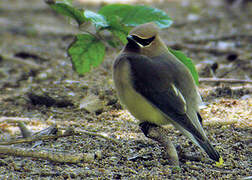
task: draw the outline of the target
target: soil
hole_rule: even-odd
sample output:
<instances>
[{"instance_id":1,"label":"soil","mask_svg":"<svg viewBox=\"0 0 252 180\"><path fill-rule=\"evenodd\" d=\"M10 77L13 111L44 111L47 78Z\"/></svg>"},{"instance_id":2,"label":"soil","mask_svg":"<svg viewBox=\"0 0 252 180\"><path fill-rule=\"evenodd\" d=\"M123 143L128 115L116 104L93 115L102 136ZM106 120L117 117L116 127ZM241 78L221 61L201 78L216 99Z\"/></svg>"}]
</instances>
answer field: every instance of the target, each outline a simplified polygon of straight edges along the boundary
<instances>
[{"instance_id":1,"label":"soil","mask_svg":"<svg viewBox=\"0 0 252 180\"><path fill-rule=\"evenodd\" d=\"M206 106L200 111L203 118L203 126L207 133L210 140L223 157L225 163L218 168L205 154L178 131L171 127L167 127L172 141L188 154L192 156L199 156L201 160L180 159L180 168L170 166L164 155L163 149L158 143L146 138L139 128L138 121L123 108L118 100L112 80L112 63L117 54L122 47L117 49L107 48L105 60L100 67L94 69L89 73L80 77L72 70L71 63L66 54L66 49L78 31L76 25L71 25L70 21L52 11L43 1L36 0L31 1L15 0L1 2L0 13L0 135L0 141L9 141L21 136L18 124L10 119L19 119L25 123L27 127L35 133L55 123L61 131L70 127L105 134L109 137L116 139L118 143L96 136L85 135L79 136L72 136L46 141L33 148L37 151L44 150L49 152L53 151L77 153L92 153L97 154L88 161L77 163L61 163L35 158L13 156L0 154L0 179L169 179L252 179L252 142L251 137L252 115L252 88L250 83L235 84L213 83L201 83L199 89ZM252 79L252 5L251 1L242 1L236 4L229 1L215 1L184 0L175 1L154 2L148 5L162 9L170 15L174 22L170 28L162 30L161 35L168 46L184 51L195 63L201 77L208 77L246 79ZM91 112L81 108L82 100L89 96L96 98L101 107ZM98 10L103 4L89 4L81 3L80 6L90 10ZM33 144L17 144L9 147L18 148L31 148Z\"/></svg>"}]
</instances>

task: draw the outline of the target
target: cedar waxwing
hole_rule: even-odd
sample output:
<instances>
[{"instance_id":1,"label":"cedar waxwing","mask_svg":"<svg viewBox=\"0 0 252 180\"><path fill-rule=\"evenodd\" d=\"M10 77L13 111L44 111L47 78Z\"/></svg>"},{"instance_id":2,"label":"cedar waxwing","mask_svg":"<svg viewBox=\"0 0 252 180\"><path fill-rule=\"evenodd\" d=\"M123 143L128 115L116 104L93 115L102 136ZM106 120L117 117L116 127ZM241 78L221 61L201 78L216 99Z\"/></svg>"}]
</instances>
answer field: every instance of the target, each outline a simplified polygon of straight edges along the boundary
<instances>
[{"instance_id":1,"label":"cedar waxwing","mask_svg":"<svg viewBox=\"0 0 252 180\"><path fill-rule=\"evenodd\" d=\"M159 126L171 123L186 136L207 153L210 158L218 162L222 163L222 159L219 154L210 143L200 123L202 120L199 113L199 106L202 102L194 80L188 68L170 52L158 34L159 30L157 26L153 23L147 23L134 28L129 34L127 38L128 42L127 44L116 59L113 66L113 77L116 89L121 103L129 110L132 115L140 121L140 126L145 122ZM146 135L147 131L142 129Z\"/></svg>"}]
</instances>

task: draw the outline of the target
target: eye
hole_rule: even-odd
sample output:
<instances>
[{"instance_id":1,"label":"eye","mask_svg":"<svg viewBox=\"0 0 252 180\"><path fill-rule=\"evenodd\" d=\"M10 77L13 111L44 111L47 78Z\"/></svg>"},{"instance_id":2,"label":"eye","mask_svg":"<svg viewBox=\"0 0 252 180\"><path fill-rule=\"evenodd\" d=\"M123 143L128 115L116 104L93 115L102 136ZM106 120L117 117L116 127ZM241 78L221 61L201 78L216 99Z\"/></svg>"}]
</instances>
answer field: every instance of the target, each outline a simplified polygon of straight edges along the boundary
<instances>
[{"instance_id":1,"label":"eye","mask_svg":"<svg viewBox=\"0 0 252 180\"><path fill-rule=\"evenodd\" d=\"M147 39L143 39L138 37L139 36L132 35L133 39L140 44L144 46L148 46L155 38L155 36L152 37Z\"/></svg>"}]
</instances>

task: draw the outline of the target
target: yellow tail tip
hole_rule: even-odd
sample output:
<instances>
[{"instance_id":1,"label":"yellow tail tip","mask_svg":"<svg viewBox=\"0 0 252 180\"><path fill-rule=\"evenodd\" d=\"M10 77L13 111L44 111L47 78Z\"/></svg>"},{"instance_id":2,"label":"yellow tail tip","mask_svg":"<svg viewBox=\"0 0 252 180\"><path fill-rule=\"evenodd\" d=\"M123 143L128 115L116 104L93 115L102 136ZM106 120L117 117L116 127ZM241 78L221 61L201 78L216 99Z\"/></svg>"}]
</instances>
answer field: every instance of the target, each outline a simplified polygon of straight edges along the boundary
<instances>
[{"instance_id":1,"label":"yellow tail tip","mask_svg":"<svg viewBox=\"0 0 252 180\"><path fill-rule=\"evenodd\" d=\"M220 157L219 160L219 162L216 162L216 166L219 167L224 163L224 161L222 157Z\"/></svg>"}]
</instances>

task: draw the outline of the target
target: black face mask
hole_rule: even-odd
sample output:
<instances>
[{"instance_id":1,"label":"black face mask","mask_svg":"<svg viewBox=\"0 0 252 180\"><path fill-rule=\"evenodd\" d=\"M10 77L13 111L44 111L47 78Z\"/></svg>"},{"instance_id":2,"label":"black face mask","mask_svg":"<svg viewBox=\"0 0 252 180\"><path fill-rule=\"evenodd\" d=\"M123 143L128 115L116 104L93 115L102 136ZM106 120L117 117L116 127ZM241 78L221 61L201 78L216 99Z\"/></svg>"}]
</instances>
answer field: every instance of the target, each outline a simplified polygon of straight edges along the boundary
<instances>
[{"instance_id":1,"label":"black face mask","mask_svg":"<svg viewBox=\"0 0 252 180\"><path fill-rule=\"evenodd\" d=\"M132 37L131 35L132 39L143 46L148 46L155 38L155 36L152 37L147 39L143 39L138 37L139 36L132 35Z\"/></svg>"}]
</instances>

